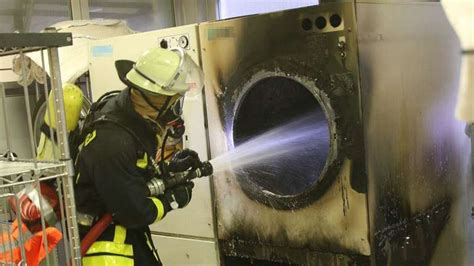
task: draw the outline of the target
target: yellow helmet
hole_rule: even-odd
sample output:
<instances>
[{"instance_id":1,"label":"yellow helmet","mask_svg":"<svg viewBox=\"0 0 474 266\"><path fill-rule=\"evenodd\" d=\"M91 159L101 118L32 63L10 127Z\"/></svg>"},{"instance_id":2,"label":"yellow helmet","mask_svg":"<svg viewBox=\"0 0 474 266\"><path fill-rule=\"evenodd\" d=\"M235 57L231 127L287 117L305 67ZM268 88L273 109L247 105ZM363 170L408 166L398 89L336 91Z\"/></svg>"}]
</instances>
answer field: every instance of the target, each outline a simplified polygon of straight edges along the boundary
<instances>
[{"instance_id":1,"label":"yellow helmet","mask_svg":"<svg viewBox=\"0 0 474 266\"><path fill-rule=\"evenodd\" d=\"M77 127L83 102L83 94L80 88L73 84L64 84L63 89L64 102L66 121L67 131L70 132L74 130ZM51 92L49 96L48 103L48 108L50 115L48 115L48 112L45 112L44 120L46 124L56 130L56 118L54 110L54 92ZM51 123L49 118L51 117Z\"/></svg>"},{"instance_id":2,"label":"yellow helmet","mask_svg":"<svg viewBox=\"0 0 474 266\"><path fill-rule=\"evenodd\" d=\"M203 75L201 70L197 64L187 55L183 49L179 48L169 50L156 47L148 50L142 54L134 65L131 61L121 60L116 62L116 66L120 77L123 82L147 93L171 96L178 94L182 95L191 90L197 91L202 89L203 85Z\"/></svg>"}]
</instances>

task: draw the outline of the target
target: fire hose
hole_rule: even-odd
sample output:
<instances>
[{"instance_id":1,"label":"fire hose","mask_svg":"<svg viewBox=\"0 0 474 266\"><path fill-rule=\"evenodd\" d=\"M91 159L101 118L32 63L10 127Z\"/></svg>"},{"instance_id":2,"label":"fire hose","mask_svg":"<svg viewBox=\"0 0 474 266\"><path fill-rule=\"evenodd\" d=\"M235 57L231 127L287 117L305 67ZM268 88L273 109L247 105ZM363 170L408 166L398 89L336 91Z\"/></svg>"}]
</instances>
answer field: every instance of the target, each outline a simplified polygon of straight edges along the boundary
<instances>
[{"instance_id":1,"label":"fire hose","mask_svg":"<svg viewBox=\"0 0 474 266\"><path fill-rule=\"evenodd\" d=\"M213 168L210 162L206 161L207 162L203 162L202 166L199 168L176 173L170 173L168 178L164 179L160 178L152 178L148 183L147 181L148 192L147 196L156 196L163 195L167 189L171 189L176 186L187 182L194 179L203 177L211 175L213 172ZM84 256L89 248L98 238L106 229L112 222L112 215L109 213L105 214L94 224L81 242L81 255Z\"/></svg>"}]
</instances>

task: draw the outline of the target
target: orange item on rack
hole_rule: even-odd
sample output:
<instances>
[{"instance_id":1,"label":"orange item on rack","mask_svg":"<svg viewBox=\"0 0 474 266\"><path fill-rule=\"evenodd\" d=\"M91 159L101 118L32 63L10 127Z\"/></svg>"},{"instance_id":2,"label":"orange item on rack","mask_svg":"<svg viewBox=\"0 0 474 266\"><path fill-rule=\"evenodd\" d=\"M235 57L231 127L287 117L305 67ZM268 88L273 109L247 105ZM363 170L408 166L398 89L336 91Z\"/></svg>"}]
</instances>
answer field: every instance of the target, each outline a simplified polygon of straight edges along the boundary
<instances>
[{"instance_id":1,"label":"orange item on rack","mask_svg":"<svg viewBox=\"0 0 474 266\"><path fill-rule=\"evenodd\" d=\"M19 244L19 230L17 221L12 223L12 229L11 234L2 233L0 241L0 246L7 248L12 248L9 250L1 250L0 255L0 264L9 264L13 263L18 264L22 260L21 255L21 250ZM37 266L46 256L46 252L43 240L43 235L42 231L38 232L33 235L29 234L27 227L22 223L22 228L23 238L27 239L24 244L27 265L32 266ZM48 247L48 252L55 248L58 243L62 238L62 233L56 227L47 227L45 231Z\"/></svg>"}]
</instances>

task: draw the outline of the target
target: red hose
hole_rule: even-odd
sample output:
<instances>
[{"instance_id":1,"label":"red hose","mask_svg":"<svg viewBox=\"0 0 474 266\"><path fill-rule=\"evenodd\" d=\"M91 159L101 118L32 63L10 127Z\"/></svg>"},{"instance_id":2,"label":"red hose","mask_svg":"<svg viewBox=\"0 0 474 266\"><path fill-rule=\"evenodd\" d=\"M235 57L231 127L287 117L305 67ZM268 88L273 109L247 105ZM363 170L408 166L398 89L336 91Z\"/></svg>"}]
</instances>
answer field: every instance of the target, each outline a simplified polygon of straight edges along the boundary
<instances>
[{"instance_id":1,"label":"red hose","mask_svg":"<svg viewBox=\"0 0 474 266\"><path fill-rule=\"evenodd\" d=\"M81 242L81 256L84 256L89 248L99 237L111 223L112 221L112 215L107 213L102 216L98 221L89 231Z\"/></svg>"}]
</instances>

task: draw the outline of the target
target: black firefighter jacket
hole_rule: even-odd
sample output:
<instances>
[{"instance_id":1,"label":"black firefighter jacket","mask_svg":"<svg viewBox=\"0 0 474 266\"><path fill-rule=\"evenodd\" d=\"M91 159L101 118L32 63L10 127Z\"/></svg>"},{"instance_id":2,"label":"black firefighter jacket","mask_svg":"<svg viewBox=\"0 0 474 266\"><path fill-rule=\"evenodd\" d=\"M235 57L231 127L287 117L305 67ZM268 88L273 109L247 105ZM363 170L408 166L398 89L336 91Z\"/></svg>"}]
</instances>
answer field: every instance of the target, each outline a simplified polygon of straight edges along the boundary
<instances>
[{"instance_id":1,"label":"black firefighter jacket","mask_svg":"<svg viewBox=\"0 0 474 266\"><path fill-rule=\"evenodd\" d=\"M153 223L163 218L167 210L160 199L147 197L147 189L146 182L152 177L150 155L154 157L157 147L156 129L133 109L129 89L125 89L119 94L106 102L100 113L118 118L119 124L108 122L100 122L93 125L83 143L76 164L75 191L77 211L95 217L100 217L106 213L111 213L113 217L113 223L91 247L83 259L83 265L160 265L158 256L151 241L148 226ZM88 229L80 227L82 238ZM108 245L98 245L108 240ZM136 136L129 133L130 128Z\"/></svg>"}]
</instances>

